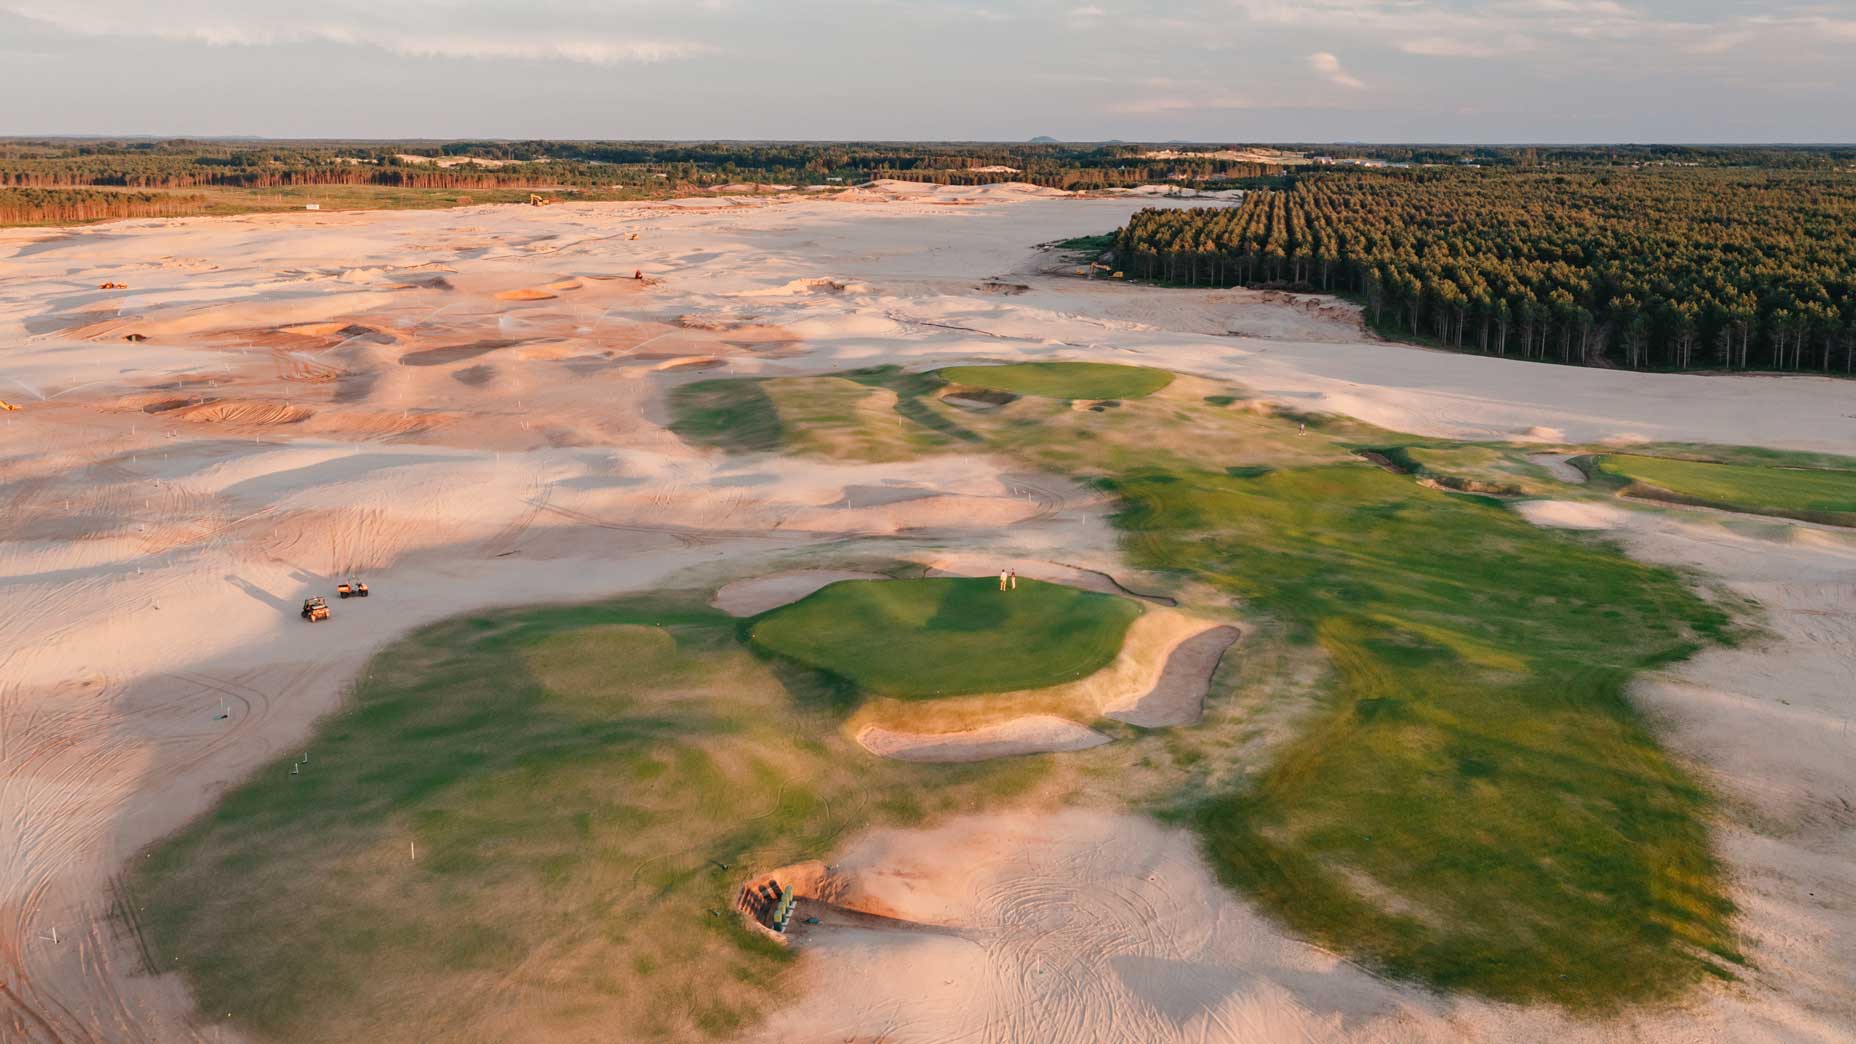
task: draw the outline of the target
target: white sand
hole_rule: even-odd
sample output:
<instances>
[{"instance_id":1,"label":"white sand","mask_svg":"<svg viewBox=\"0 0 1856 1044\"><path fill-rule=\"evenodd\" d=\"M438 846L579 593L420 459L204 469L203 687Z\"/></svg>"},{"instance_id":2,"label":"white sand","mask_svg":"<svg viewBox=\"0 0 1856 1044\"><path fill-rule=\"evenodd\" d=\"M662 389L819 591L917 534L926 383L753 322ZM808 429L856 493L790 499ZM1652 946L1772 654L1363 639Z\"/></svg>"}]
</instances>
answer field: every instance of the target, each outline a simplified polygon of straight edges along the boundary
<instances>
[{"instance_id":1,"label":"white sand","mask_svg":"<svg viewBox=\"0 0 1856 1044\"><path fill-rule=\"evenodd\" d=\"M941 763L972 762L1033 754L1077 751L1110 743L1110 738L1069 719L1051 715L1026 715L993 725L952 732L936 733L902 732L871 724L857 732L855 740L872 754L901 761Z\"/></svg>"},{"instance_id":2,"label":"white sand","mask_svg":"<svg viewBox=\"0 0 1856 1044\"><path fill-rule=\"evenodd\" d=\"M1106 716L1144 728L1174 727L1196 723L1200 718L1211 680L1225 654L1240 637L1240 629L1227 625L1215 625L1199 630L1165 650L1162 670L1146 691L1132 690L1125 696L1108 702L1103 709Z\"/></svg>"},{"instance_id":3,"label":"white sand","mask_svg":"<svg viewBox=\"0 0 1856 1044\"><path fill-rule=\"evenodd\" d=\"M828 585L845 580L873 580L888 579L881 574L849 570L808 569L788 571L730 582L718 590L712 604L732 616L741 617L754 616L800 600Z\"/></svg>"},{"instance_id":4,"label":"white sand","mask_svg":"<svg viewBox=\"0 0 1856 1044\"><path fill-rule=\"evenodd\" d=\"M1600 502L1539 500L1516 502L1512 508L1530 521L1546 527L1579 530L1606 530L1615 529L1628 523L1631 512L1627 508Z\"/></svg>"},{"instance_id":5,"label":"white sand","mask_svg":"<svg viewBox=\"0 0 1856 1044\"><path fill-rule=\"evenodd\" d=\"M1588 477L1585 472L1570 463L1570 456L1566 454L1541 453L1528 455L1527 460L1546 469L1556 478L1564 482L1581 485L1587 483Z\"/></svg>"},{"instance_id":6,"label":"white sand","mask_svg":"<svg viewBox=\"0 0 1856 1044\"><path fill-rule=\"evenodd\" d=\"M836 194L358 214L319 212L0 231L0 397L23 407L0 420L0 936L0 1035L31 1040L221 1040L216 1014L201 1022L174 976L147 977L109 913L112 875L277 751L296 749L370 653L410 628L469 609L752 576L758 563L905 534L954 549L998 548L1115 573L1114 538L1096 498L1054 479L1031 484L986 458L850 466L694 452L662 428L664 388L705 375L820 373L852 366L1052 358L1137 362L1244 381L1258 396L1423 434L1574 442L1641 439L1730 442L1833 452L1856 446L1849 384L1821 378L1709 378L1539 366L1371 343L1347 308L1252 293L1166 290L1047 276L1030 245L1115 228L1148 197L1077 199L1023 185L954 189L881 182ZM1725 835L1758 970L1751 985L1705 991L1684 1011L1571 1030L1549 1016L1463 1004L1446 1011L1308 953L1210 885L1188 842L1136 820L1030 816L1003 837L1028 839L956 880L1042 897L1003 906L981 946L898 953L911 977L872 981L884 944L812 953L804 971L824 992L799 997L790 1017L902 1039L1278 1039L1446 1039L1840 1040L1851 1027L1854 751L1842 744L1851 685L1849 550L1834 533L1777 545L1705 529L1680 554L1766 600L1778 619L1775 644L1706 654L1643 690L1689 749L1750 809ZM1140 946L1124 947L1060 914L1098 896L1146 895L1147 875L1188 896ZM359 570L376 592L313 627L296 619L296 605ZM854 491L895 484L922 494L860 500ZM1146 960L1094 973L1096 951ZM885 840L908 848L957 838L935 832ZM990 277L1030 286L1014 296L978 289ZM1608 526L1613 516L1531 507Z\"/></svg>"}]
</instances>

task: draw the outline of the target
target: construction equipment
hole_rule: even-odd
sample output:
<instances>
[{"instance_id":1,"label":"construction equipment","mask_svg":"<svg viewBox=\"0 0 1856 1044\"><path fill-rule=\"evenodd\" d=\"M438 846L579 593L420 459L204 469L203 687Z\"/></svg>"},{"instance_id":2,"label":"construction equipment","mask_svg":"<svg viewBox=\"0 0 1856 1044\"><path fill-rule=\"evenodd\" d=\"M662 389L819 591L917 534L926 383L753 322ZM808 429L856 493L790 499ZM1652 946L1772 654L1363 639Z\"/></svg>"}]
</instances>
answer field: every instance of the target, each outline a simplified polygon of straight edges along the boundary
<instances>
[{"instance_id":1,"label":"construction equipment","mask_svg":"<svg viewBox=\"0 0 1856 1044\"><path fill-rule=\"evenodd\" d=\"M530 193L528 200L529 205L536 206L543 206L548 205L554 202L553 198L543 196L535 193Z\"/></svg>"},{"instance_id":2,"label":"construction equipment","mask_svg":"<svg viewBox=\"0 0 1856 1044\"><path fill-rule=\"evenodd\" d=\"M16 411L21 408L14 404L9 403L4 400L0 400L0 412L6 412Z\"/></svg>"},{"instance_id":3,"label":"construction equipment","mask_svg":"<svg viewBox=\"0 0 1856 1044\"><path fill-rule=\"evenodd\" d=\"M124 284L111 281L103 283L99 285L99 290L117 290L129 288Z\"/></svg>"},{"instance_id":4,"label":"construction equipment","mask_svg":"<svg viewBox=\"0 0 1856 1044\"><path fill-rule=\"evenodd\" d=\"M317 622L329 619L330 611L323 597L318 596L305 599L301 614L306 621Z\"/></svg>"},{"instance_id":5,"label":"construction equipment","mask_svg":"<svg viewBox=\"0 0 1856 1044\"><path fill-rule=\"evenodd\" d=\"M352 597L368 597L369 590L366 584L358 580L344 582L338 585L337 591L339 598L346 599Z\"/></svg>"}]
</instances>

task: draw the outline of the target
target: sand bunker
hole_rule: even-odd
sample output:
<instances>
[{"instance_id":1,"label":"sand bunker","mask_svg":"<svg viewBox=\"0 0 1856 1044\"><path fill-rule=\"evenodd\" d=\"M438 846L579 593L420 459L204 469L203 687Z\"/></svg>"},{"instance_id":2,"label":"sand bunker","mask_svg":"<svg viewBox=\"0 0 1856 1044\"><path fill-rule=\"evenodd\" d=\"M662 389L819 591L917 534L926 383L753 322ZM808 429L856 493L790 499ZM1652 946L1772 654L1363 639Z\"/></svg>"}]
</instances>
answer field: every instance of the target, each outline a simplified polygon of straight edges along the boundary
<instances>
[{"instance_id":1,"label":"sand bunker","mask_svg":"<svg viewBox=\"0 0 1856 1044\"><path fill-rule=\"evenodd\" d=\"M1588 480L1586 473L1576 466L1570 463L1571 455L1543 453L1528 455L1527 460L1546 469L1557 479L1572 484L1585 484Z\"/></svg>"},{"instance_id":2,"label":"sand bunker","mask_svg":"<svg viewBox=\"0 0 1856 1044\"><path fill-rule=\"evenodd\" d=\"M1527 520L1541 526L1575 530L1608 530L1620 528L1630 520L1630 511L1614 506L1602 503L1567 501L1536 501L1517 502L1512 507Z\"/></svg>"},{"instance_id":3,"label":"sand bunker","mask_svg":"<svg viewBox=\"0 0 1856 1044\"><path fill-rule=\"evenodd\" d=\"M1161 676L1148 692L1110 702L1104 709L1105 715L1132 725L1149 728L1172 727L1192 724L1200 719L1211 680L1225 654L1241 635L1239 629L1231 626L1215 626L1204 630L1180 642L1167 654Z\"/></svg>"},{"instance_id":4,"label":"sand bunker","mask_svg":"<svg viewBox=\"0 0 1856 1044\"><path fill-rule=\"evenodd\" d=\"M812 570L795 570L731 582L719 589L710 604L732 616L741 617L754 616L797 601L830 584L845 580L867 580L888 579L881 574L849 570L816 569Z\"/></svg>"},{"instance_id":5,"label":"sand bunker","mask_svg":"<svg viewBox=\"0 0 1856 1044\"><path fill-rule=\"evenodd\" d=\"M1225 652L1240 634L1235 626L1217 624L1170 608L1150 608L1131 624L1115 661L1078 681L1048 688L942 699L926 704L889 702L863 710L853 722L855 740L876 755L903 759L977 761L993 757L1089 748L1110 740L1073 718L1047 712L1058 706L1079 717L1107 716L1148 728L1186 725L1199 719L1212 676ZM1040 708L1032 713L1013 713L1014 706Z\"/></svg>"},{"instance_id":6,"label":"sand bunker","mask_svg":"<svg viewBox=\"0 0 1856 1044\"><path fill-rule=\"evenodd\" d=\"M902 761L933 763L973 762L1020 755L1074 751L1092 748L1111 742L1109 737L1067 719L1049 715L1031 715L988 726L955 732L925 734L894 731L874 724L859 730L854 739L873 754Z\"/></svg>"}]
</instances>

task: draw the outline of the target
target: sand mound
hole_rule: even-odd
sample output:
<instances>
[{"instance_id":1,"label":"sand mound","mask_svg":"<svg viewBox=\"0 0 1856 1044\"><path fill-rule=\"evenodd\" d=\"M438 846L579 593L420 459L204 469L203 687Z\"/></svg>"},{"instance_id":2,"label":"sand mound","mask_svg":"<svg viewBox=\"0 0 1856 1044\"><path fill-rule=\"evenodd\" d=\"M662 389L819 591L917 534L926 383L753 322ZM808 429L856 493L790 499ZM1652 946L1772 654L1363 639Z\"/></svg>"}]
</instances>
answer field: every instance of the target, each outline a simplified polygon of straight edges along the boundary
<instances>
[{"instance_id":1,"label":"sand mound","mask_svg":"<svg viewBox=\"0 0 1856 1044\"><path fill-rule=\"evenodd\" d=\"M404 366L431 366L444 365L469 360L494 351L526 343L523 339L488 339L471 343L419 350L402 355L397 362Z\"/></svg>"},{"instance_id":2,"label":"sand mound","mask_svg":"<svg viewBox=\"0 0 1856 1044\"><path fill-rule=\"evenodd\" d=\"M779 286L748 291L735 295L743 297L785 297L822 294L834 295L848 293L863 293L867 289L863 284L822 277L812 277L791 280Z\"/></svg>"},{"instance_id":3,"label":"sand mound","mask_svg":"<svg viewBox=\"0 0 1856 1044\"><path fill-rule=\"evenodd\" d=\"M219 399L207 401L166 411L169 415L194 423L216 423L257 426L268 426L300 423L315 415L316 411L306 406L254 400Z\"/></svg>"},{"instance_id":4,"label":"sand mound","mask_svg":"<svg viewBox=\"0 0 1856 1044\"><path fill-rule=\"evenodd\" d=\"M687 356L665 360L652 367L657 371L682 371L715 369L726 365L726 361L715 356Z\"/></svg>"},{"instance_id":5,"label":"sand mound","mask_svg":"<svg viewBox=\"0 0 1856 1044\"><path fill-rule=\"evenodd\" d=\"M884 932L845 926L794 937L809 979L804 1002L776 1012L751 1041L890 1041L912 1044L947 1041L1135 1041L1152 1044L1252 1041L1402 1041L1547 1039L1510 1033L1447 1032L1424 994L1384 982L1314 947L1289 939L1215 881L1190 833L1136 816L1073 811L960 816L928 829L867 831L834 856L824 880L859 903L906 923L945 926L942 932ZM802 887L816 881L798 872Z\"/></svg>"},{"instance_id":6,"label":"sand mound","mask_svg":"<svg viewBox=\"0 0 1856 1044\"><path fill-rule=\"evenodd\" d=\"M498 300L521 302L548 300L555 299L558 295L550 289L544 288L523 288L499 292L494 295Z\"/></svg>"},{"instance_id":7,"label":"sand mound","mask_svg":"<svg viewBox=\"0 0 1856 1044\"><path fill-rule=\"evenodd\" d=\"M856 734L856 741L872 754L897 760L926 763L972 762L1022 755L1083 750L1109 743L1110 738L1076 722L1050 715L1029 715L994 725L956 732L924 734L895 731L876 725L866 726Z\"/></svg>"},{"instance_id":8,"label":"sand mound","mask_svg":"<svg viewBox=\"0 0 1856 1044\"><path fill-rule=\"evenodd\" d=\"M1530 522L1544 527L1577 530L1611 530L1623 527L1630 519L1629 511L1607 504L1569 501L1537 501L1520 502L1513 505L1514 509Z\"/></svg>"},{"instance_id":9,"label":"sand mound","mask_svg":"<svg viewBox=\"0 0 1856 1044\"><path fill-rule=\"evenodd\" d=\"M795 570L731 582L719 589L710 604L731 616L742 617L754 616L799 600L830 584L843 580L864 579L888 579L880 574L859 571L817 569L813 570Z\"/></svg>"}]
</instances>

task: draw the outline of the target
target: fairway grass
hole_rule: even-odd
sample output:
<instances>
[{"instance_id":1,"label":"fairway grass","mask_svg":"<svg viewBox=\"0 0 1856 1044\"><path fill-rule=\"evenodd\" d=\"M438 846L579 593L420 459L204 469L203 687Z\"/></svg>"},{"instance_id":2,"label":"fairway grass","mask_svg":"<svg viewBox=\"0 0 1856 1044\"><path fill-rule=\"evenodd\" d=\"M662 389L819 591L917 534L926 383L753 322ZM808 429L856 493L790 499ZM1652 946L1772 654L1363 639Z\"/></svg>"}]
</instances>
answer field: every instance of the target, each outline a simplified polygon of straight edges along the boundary
<instances>
[{"instance_id":1,"label":"fairway grass","mask_svg":"<svg viewBox=\"0 0 1856 1044\"><path fill-rule=\"evenodd\" d=\"M758 648L835 675L870 694L908 699L1044 688L1077 680L1107 666L1120 651L1128 626L1142 610L1130 600L1022 578L1016 590L1000 591L996 577L840 581L750 624L750 641Z\"/></svg>"},{"instance_id":2,"label":"fairway grass","mask_svg":"<svg viewBox=\"0 0 1856 1044\"><path fill-rule=\"evenodd\" d=\"M1709 823L1713 801L1698 779L1666 753L1627 699L1632 677L1736 636L1728 613L1693 591L1681 574L1633 561L1602 538L1538 529L1480 491L1547 492L1524 447L1424 441L1341 418L1286 414L1251 405L1240 390L1183 377L1172 386L1104 413L1078 412L1055 400L1029 399L960 420L989 449L1097 484L1120 500L1126 551L1134 564L1222 594L1324 654L1332 679L1312 716L1256 770L1220 787L1182 790L1163 802L1167 813L1199 831L1216 872L1296 931L1391 975L1516 1003L1547 1002L1598 1014L1632 1002L1666 1000L1706 977L1732 977L1741 962ZM1391 474L1360 457L1368 448L1406 460L1413 474ZM1216 759L1218 750L1199 743L1195 757Z\"/></svg>"},{"instance_id":3,"label":"fairway grass","mask_svg":"<svg viewBox=\"0 0 1856 1044\"><path fill-rule=\"evenodd\" d=\"M1608 454L1598 459L1600 473L1624 481L1626 495L1844 526L1856 526L1856 470L1768 466L1752 463L1729 463L1624 454Z\"/></svg>"},{"instance_id":4,"label":"fairway grass","mask_svg":"<svg viewBox=\"0 0 1856 1044\"><path fill-rule=\"evenodd\" d=\"M1115 478L1132 559L1145 568L1182 571L1239 596L1320 647L1333 665L1334 682L1316 715L1248 787L1182 802L1178 813L1202 834L1216 870L1298 931L1396 975L1513 1002L1551 1001L1579 1010L1606 1011L1625 1001L1666 999L1705 975L1730 976L1738 961L1719 865L1710 849L1706 790L1663 750L1626 698L1630 676L1727 637L1727 618L1666 570L1633 562L1604 542L1531 527L1502 507L1444 493L1371 467L1346 465L1242 476L1158 470Z\"/></svg>"},{"instance_id":5,"label":"fairway grass","mask_svg":"<svg viewBox=\"0 0 1856 1044\"><path fill-rule=\"evenodd\" d=\"M1092 483L1112 497L1129 562L1174 579L1182 610L1214 618L1243 612L1260 648L1326 673L1313 702L1282 709L1282 736L1252 743L1221 690L1209 695L1207 725L1152 734L1129 729L1101 754L920 766L869 757L846 736L857 715L884 699L934 711L933 697L1056 686L1107 666L1142 608L1129 600L1026 580L1001 593L996 578L842 582L744 623L680 596L469 615L421 630L376 655L341 711L319 724L297 777L286 755L229 791L215 809L131 864L127 895L142 911L153 969L180 972L208 1011L269 1039L329 1041L390 1037L414 1025L424 1038L714 1039L736 1035L782 997L789 957L728 914L732 889L751 869L831 856L855 831L1087 785L1193 828L1218 876L1295 932L1383 974L1494 999L1601 1015L1739 972L1732 907L1710 837L1713 797L1630 705L1632 679L1738 634L1729 615L1674 571L1636 562L1603 537L1534 528L1494 499L1433 488L1360 459L1359 450L1382 447L1436 474L1492 483L1528 479L1527 448L1417 440L1346 419L1278 413L1229 387L1188 377L1099 414L1035 394L988 413L960 413L935 398L942 378L886 368L818 378L697 382L678 390L676 422L690 440L732 451L874 452L858 425L794 419L811 407L903 426L907 446L973 448Z\"/></svg>"},{"instance_id":6,"label":"fairway grass","mask_svg":"<svg viewBox=\"0 0 1856 1044\"><path fill-rule=\"evenodd\" d=\"M873 759L840 736L842 686L813 672L771 665L739 644L737 620L661 599L468 616L423 629L376 655L343 709L320 724L306 745L313 758L290 775L291 753L230 790L214 810L133 862L127 889L141 912L153 969L182 973L206 1012L228 1013L235 1027L273 1040L462 1039L684 1040L731 1037L778 1003L789 951L748 931L732 912L733 891L752 870L823 856L864 826L905 823L1017 793L1043 776L1047 758L974 766L919 766Z\"/></svg>"},{"instance_id":7,"label":"fairway grass","mask_svg":"<svg viewBox=\"0 0 1856 1044\"><path fill-rule=\"evenodd\" d=\"M1166 370L1113 364L1070 362L1037 362L1020 364L950 367L937 371L946 381L978 388L1065 400L1135 399L1150 395L1171 384L1175 376Z\"/></svg>"}]
</instances>

